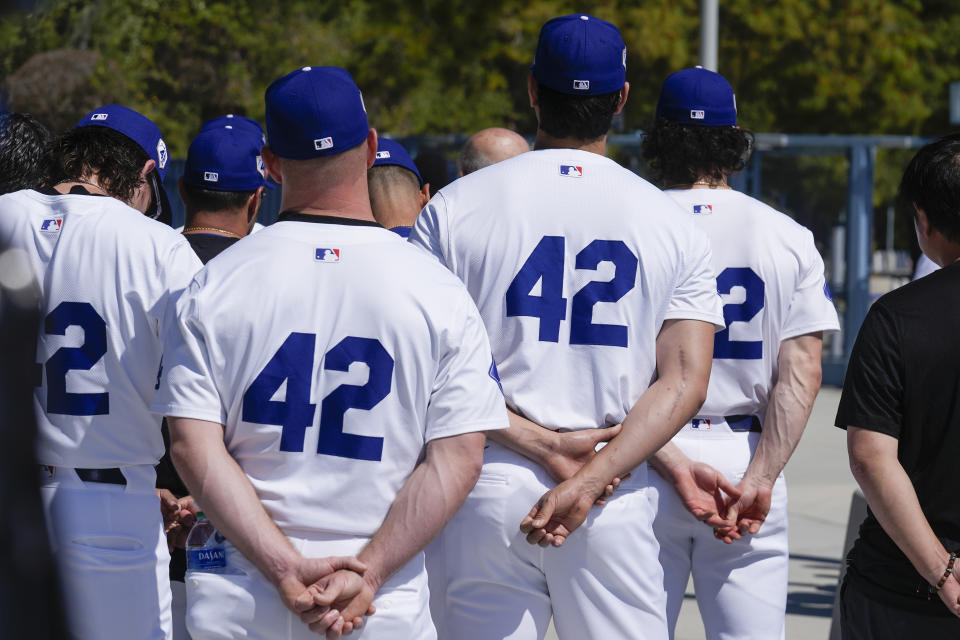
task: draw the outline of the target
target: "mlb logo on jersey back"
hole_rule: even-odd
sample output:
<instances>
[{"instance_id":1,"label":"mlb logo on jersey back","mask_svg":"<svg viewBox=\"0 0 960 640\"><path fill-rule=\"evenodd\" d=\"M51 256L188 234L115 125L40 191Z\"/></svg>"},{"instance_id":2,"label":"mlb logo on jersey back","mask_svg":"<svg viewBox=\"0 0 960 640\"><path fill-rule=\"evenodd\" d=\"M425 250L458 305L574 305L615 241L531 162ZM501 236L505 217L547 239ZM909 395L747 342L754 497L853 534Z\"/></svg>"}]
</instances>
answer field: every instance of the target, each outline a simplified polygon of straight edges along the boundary
<instances>
[{"instance_id":1,"label":"mlb logo on jersey back","mask_svg":"<svg viewBox=\"0 0 960 640\"><path fill-rule=\"evenodd\" d=\"M706 430L711 430L711 421L708 419L703 419L695 418L691 420L691 425L693 429Z\"/></svg>"},{"instance_id":2,"label":"mlb logo on jersey back","mask_svg":"<svg viewBox=\"0 0 960 640\"><path fill-rule=\"evenodd\" d=\"M590 86L590 80L573 80L573 88L576 90L589 90Z\"/></svg>"},{"instance_id":3,"label":"mlb logo on jersey back","mask_svg":"<svg viewBox=\"0 0 960 640\"><path fill-rule=\"evenodd\" d=\"M333 147L333 142L332 137L327 137L323 138L314 140L315 150L325 150Z\"/></svg>"},{"instance_id":4,"label":"mlb logo on jersey back","mask_svg":"<svg viewBox=\"0 0 960 640\"><path fill-rule=\"evenodd\" d=\"M317 248L315 251L315 260L323 262L339 262L341 258L340 249L332 248Z\"/></svg>"},{"instance_id":5,"label":"mlb logo on jersey back","mask_svg":"<svg viewBox=\"0 0 960 640\"><path fill-rule=\"evenodd\" d=\"M693 214L698 215L709 215L713 213L712 205L706 204L702 204L698 205L693 205Z\"/></svg>"},{"instance_id":6,"label":"mlb logo on jersey back","mask_svg":"<svg viewBox=\"0 0 960 640\"><path fill-rule=\"evenodd\" d=\"M559 169L561 176L579 178L583 176L582 166L570 165L560 165Z\"/></svg>"},{"instance_id":7,"label":"mlb logo on jersey back","mask_svg":"<svg viewBox=\"0 0 960 640\"><path fill-rule=\"evenodd\" d=\"M41 224L39 230L42 232L53 233L57 233L61 230L62 222L62 218L51 218L47 219L44 219Z\"/></svg>"}]
</instances>

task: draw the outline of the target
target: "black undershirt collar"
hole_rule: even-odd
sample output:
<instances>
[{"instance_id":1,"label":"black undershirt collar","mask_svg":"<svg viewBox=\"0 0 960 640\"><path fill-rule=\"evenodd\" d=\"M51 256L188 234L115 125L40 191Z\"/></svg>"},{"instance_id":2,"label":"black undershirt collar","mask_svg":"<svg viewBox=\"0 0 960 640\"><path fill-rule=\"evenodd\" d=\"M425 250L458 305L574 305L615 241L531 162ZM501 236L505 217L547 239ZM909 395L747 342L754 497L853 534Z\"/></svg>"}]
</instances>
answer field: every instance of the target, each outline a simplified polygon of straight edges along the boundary
<instances>
[{"instance_id":1,"label":"black undershirt collar","mask_svg":"<svg viewBox=\"0 0 960 640\"><path fill-rule=\"evenodd\" d=\"M86 195L102 197L106 197L106 194L89 192L84 186L77 184L72 187L68 193L70 195ZM50 185L45 185L33 190L45 195L67 195L56 190Z\"/></svg>"},{"instance_id":2,"label":"black undershirt collar","mask_svg":"<svg viewBox=\"0 0 960 640\"><path fill-rule=\"evenodd\" d=\"M306 214L299 212L289 210L280 213L276 222L292 221L355 226L368 226L382 228L381 225L373 221L361 220L341 217L337 216Z\"/></svg>"}]
</instances>

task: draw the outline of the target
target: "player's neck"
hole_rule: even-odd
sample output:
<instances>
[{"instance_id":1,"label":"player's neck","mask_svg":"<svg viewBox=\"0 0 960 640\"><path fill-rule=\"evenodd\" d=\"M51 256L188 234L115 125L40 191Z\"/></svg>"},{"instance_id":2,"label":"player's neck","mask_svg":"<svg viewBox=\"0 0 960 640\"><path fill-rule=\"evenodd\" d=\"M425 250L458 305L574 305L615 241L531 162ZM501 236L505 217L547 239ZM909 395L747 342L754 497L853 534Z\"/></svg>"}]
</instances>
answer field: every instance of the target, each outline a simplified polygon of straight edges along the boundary
<instances>
[{"instance_id":1,"label":"player's neck","mask_svg":"<svg viewBox=\"0 0 960 640\"><path fill-rule=\"evenodd\" d=\"M732 189L727 183L726 175L722 175L718 178L714 176L705 175L692 182L684 182L665 180L666 184L662 190L681 189Z\"/></svg>"},{"instance_id":2,"label":"player's neck","mask_svg":"<svg viewBox=\"0 0 960 640\"><path fill-rule=\"evenodd\" d=\"M217 235L228 237L243 237L247 235L250 227L244 211L231 212L215 211L199 211L194 214L184 229L184 233L201 233Z\"/></svg>"},{"instance_id":3,"label":"player's neck","mask_svg":"<svg viewBox=\"0 0 960 640\"><path fill-rule=\"evenodd\" d=\"M301 189L285 183L281 203L281 211L292 211L309 215L324 215L376 222L370 204L365 179L362 184L362 190L350 185L342 187L324 188L316 186L311 186Z\"/></svg>"},{"instance_id":4,"label":"player's neck","mask_svg":"<svg viewBox=\"0 0 960 640\"><path fill-rule=\"evenodd\" d=\"M559 138L552 136L540 129L538 129L534 145L534 150L553 149L573 149L591 152L602 156L606 156L606 135L594 140L587 141L575 138Z\"/></svg>"}]
</instances>

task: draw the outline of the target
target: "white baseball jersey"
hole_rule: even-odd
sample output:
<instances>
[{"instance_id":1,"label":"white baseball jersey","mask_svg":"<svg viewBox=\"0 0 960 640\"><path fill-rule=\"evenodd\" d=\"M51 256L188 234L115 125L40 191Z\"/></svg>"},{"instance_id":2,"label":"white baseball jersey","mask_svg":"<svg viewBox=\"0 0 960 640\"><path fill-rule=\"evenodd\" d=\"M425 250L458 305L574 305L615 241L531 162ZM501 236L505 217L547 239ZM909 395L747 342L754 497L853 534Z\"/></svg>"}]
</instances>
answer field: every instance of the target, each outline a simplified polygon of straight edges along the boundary
<instances>
[{"instance_id":1,"label":"white baseball jersey","mask_svg":"<svg viewBox=\"0 0 960 640\"><path fill-rule=\"evenodd\" d=\"M587 151L559 149L528 152L466 176L441 190L420 214L409 240L429 251L462 280L477 303L492 343L508 405L539 424L553 428L582 429L619 423L651 383L656 372L655 339L666 319L697 319L723 327L721 307L710 262L710 247L705 237L667 196L612 160Z\"/></svg>"},{"instance_id":2,"label":"white baseball jersey","mask_svg":"<svg viewBox=\"0 0 960 640\"><path fill-rule=\"evenodd\" d=\"M718 290L724 301L723 313L727 328L715 336L714 360L707 398L699 416L756 415L762 417L766 410L770 392L777 378L779 347L781 341L809 333L839 331L838 317L825 282L823 262L810 231L787 216L748 196L733 190L688 189L665 192L681 205L711 240Z\"/></svg>"},{"instance_id":3,"label":"white baseball jersey","mask_svg":"<svg viewBox=\"0 0 960 640\"><path fill-rule=\"evenodd\" d=\"M132 465L155 465L164 452L160 429L161 418L148 410L157 383L162 347L160 336L168 322L175 320L175 301L201 265L186 240L169 227L145 217L142 213L111 197L80 194L57 195L24 190L0 197L0 245L24 251L40 288L43 315L38 337L38 361L43 366L34 399L38 424L38 461L45 465L87 468L109 468Z\"/></svg>"},{"instance_id":4,"label":"white baseball jersey","mask_svg":"<svg viewBox=\"0 0 960 640\"><path fill-rule=\"evenodd\" d=\"M340 219L284 214L288 217L222 252L200 272L178 304L179 333L171 338L163 379L154 409L167 415L224 423L226 447L248 476L268 513L282 529L370 536L379 528L387 511L431 439L508 426L505 409L482 320L462 284L433 261L384 228Z\"/></svg>"}]
</instances>

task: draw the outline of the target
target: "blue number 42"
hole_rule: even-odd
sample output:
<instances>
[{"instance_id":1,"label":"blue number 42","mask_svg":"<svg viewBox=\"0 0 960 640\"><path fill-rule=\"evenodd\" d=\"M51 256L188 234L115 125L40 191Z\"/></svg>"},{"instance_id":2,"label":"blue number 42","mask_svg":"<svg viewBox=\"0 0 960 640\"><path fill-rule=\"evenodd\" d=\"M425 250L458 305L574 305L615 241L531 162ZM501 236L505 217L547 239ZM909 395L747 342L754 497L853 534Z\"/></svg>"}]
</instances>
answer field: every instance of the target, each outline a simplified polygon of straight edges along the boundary
<instances>
[{"instance_id":1,"label":"blue number 42","mask_svg":"<svg viewBox=\"0 0 960 640\"><path fill-rule=\"evenodd\" d=\"M601 262L612 262L615 268L614 277L609 281L591 281L573 295L569 343L573 345L599 345L628 347L627 326L592 322L593 308L597 302L617 302L635 286L638 259L622 240L593 240L575 256L576 270L596 270ZM561 236L544 236L521 267L506 291L506 315L534 317L540 319L538 339L543 342L559 342L560 325L567 315L567 299L562 296L565 258L565 238ZM538 281L541 285L540 295L530 295Z\"/></svg>"},{"instance_id":2,"label":"blue number 42","mask_svg":"<svg viewBox=\"0 0 960 640\"><path fill-rule=\"evenodd\" d=\"M316 407L310 400L316 336L312 334L292 332L246 391L243 398L242 419L247 422L282 426L280 450L290 452L304 451L305 430L314 423ZM370 410L386 397L391 390L394 360L378 340L351 336L345 338L325 354L324 371L347 371L353 362L362 362L369 366L369 379L365 385L340 385L322 400L317 453L361 460L381 461L383 437L355 435L343 432L344 415L348 409ZM286 397L282 402L271 399L286 380Z\"/></svg>"}]
</instances>

